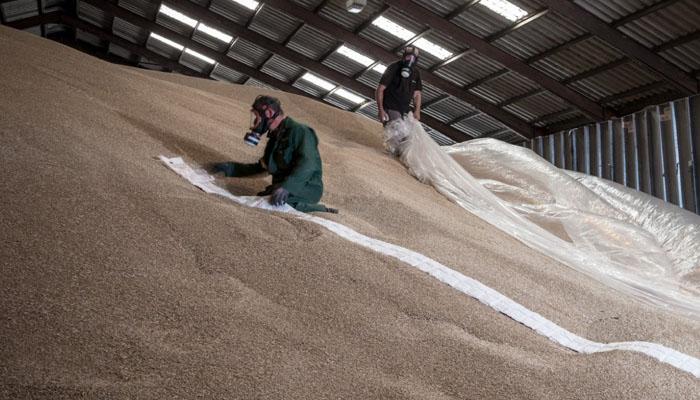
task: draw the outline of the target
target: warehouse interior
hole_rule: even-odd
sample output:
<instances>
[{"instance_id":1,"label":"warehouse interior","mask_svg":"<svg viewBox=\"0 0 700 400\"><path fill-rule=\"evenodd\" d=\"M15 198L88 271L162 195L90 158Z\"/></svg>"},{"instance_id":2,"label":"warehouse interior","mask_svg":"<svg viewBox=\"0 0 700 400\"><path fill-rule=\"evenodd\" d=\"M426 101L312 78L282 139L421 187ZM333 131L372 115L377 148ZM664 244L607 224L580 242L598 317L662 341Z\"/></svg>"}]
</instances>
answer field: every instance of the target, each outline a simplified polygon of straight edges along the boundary
<instances>
[{"instance_id":1,"label":"warehouse interior","mask_svg":"<svg viewBox=\"0 0 700 400\"><path fill-rule=\"evenodd\" d=\"M700 5L694 0L162 0L0 0L0 128L3 166L2 277L2 398L691 398L700 395L700 99ZM205 165L226 160L255 160L263 150L243 144L252 102L260 93L280 98L286 114L314 128L323 162L324 201L340 214L304 213L273 207L256 194L270 179L211 176ZM386 151L387 130L377 120L375 90L387 66L397 61L406 45L421 49L418 65L423 80L420 124L408 125L411 139L399 157Z\"/></svg>"}]
</instances>

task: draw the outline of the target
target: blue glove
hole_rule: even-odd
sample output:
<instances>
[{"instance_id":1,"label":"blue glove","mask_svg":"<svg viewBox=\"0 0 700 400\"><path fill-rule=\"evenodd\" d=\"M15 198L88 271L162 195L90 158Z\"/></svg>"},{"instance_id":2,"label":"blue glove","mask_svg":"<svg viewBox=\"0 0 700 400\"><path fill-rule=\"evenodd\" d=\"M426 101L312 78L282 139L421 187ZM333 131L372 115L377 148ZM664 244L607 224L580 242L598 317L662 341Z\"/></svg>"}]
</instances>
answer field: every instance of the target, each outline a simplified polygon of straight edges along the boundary
<instances>
[{"instance_id":1,"label":"blue glove","mask_svg":"<svg viewBox=\"0 0 700 400\"><path fill-rule=\"evenodd\" d=\"M280 188L275 189L271 197L271 204L275 206L280 206L286 203L290 193L285 189L282 187L278 187Z\"/></svg>"}]
</instances>

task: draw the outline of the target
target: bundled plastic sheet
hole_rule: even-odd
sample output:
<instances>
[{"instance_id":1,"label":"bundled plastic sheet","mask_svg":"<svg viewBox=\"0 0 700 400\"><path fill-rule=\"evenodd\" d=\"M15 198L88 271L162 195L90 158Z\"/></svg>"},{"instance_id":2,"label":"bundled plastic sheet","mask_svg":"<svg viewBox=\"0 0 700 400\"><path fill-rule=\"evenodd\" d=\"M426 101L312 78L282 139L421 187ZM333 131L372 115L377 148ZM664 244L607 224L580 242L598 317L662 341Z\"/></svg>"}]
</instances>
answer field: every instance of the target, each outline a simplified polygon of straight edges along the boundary
<instances>
[{"instance_id":1,"label":"bundled plastic sheet","mask_svg":"<svg viewBox=\"0 0 700 400\"><path fill-rule=\"evenodd\" d=\"M518 239L525 244L609 286L651 303L700 319L700 216L691 213L640 192L597 178L559 169L528 149L491 139L480 139L445 147L438 146L409 114L408 120L391 122L385 129L386 146L391 153L398 154L411 173L422 182L433 185L438 191L468 211Z\"/></svg>"}]
</instances>

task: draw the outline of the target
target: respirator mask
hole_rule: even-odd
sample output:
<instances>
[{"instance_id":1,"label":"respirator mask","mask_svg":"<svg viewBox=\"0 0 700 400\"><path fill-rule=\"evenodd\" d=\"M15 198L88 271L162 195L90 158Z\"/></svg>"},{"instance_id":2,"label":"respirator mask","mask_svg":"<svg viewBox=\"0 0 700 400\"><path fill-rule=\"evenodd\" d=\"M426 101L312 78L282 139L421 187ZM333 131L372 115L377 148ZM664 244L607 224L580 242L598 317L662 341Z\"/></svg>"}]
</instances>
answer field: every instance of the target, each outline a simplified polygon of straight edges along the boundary
<instances>
[{"instance_id":1,"label":"respirator mask","mask_svg":"<svg viewBox=\"0 0 700 400\"><path fill-rule=\"evenodd\" d=\"M270 122L277 116L276 112L271 118L267 118L265 111L266 108L260 110L252 109L250 119L250 131L245 134L244 139L245 143L251 146L258 146L262 136L268 132L270 128Z\"/></svg>"},{"instance_id":2,"label":"respirator mask","mask_svg":"<svg viewBox=\"0 0 700 400\"><path fill-rule=\"evenodd\" d=\"M401 68L400 73L403 78L410 78L412 71L412 69L417 60L417 56L412 53L406 53L401 63Z\"/></svg>"}]
</instances>

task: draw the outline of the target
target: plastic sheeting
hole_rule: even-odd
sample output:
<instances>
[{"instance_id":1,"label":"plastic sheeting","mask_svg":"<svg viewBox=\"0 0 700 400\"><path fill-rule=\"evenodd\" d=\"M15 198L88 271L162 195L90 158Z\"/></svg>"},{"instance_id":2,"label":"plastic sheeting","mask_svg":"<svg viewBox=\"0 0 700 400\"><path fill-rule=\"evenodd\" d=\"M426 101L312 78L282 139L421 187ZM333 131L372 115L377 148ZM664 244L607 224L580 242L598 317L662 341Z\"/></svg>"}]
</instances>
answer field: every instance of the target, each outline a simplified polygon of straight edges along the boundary
<instances>
[{"instance_id":1,"label":"plastic sheeting","mask_svg":"<svg viewBox=\"0 0 700 400\"><path fill-rule=\"evenodd\" d=\"M542 159L531 150L491 139L480 139L445 147L438 146L409 114L408 119L391 122L385 129L387 146L394 154L398 154L411 173L422 182L433 185L438 191L465 209L516 238L525 244L609 286L642 300L700 320L700 217L647 195L601 179L559 169Z\"/></svg>"},{"instance_id":2,"label":"plastic sheeting","mask_svg":"<svg viewBox=\"0 0 700 400\"><path fill-rule=\"evenodd\" d=\"M372 250L399 260L424 272L459 291L476 299L482 303L524 325L555 342L580 353L594 353L621 350L637 352L647 355L700 378L700 359L685 354L659 344L646 342L632 342L600 343L591 341L575 334L559 326L482 283L464 275L424 255L396 245L365 236L342 224L312 215L301 213L287 205L279 206L270 205L268 197L246 196L236 196L215 184L215 179L203 170L195 170L178 157L172 158L160 156L161 161L174 171L207 193L218 194L235 202L246 206L289 213L297 217L323 226L340 237Z\"/></svg>"}]
</instances>

